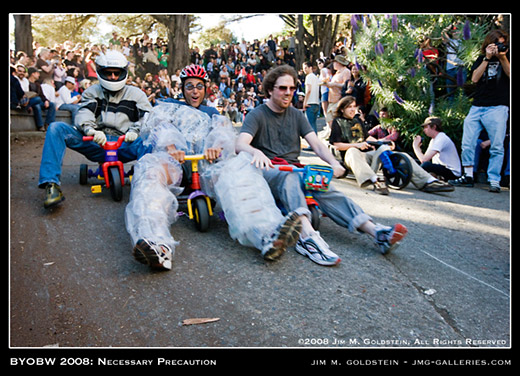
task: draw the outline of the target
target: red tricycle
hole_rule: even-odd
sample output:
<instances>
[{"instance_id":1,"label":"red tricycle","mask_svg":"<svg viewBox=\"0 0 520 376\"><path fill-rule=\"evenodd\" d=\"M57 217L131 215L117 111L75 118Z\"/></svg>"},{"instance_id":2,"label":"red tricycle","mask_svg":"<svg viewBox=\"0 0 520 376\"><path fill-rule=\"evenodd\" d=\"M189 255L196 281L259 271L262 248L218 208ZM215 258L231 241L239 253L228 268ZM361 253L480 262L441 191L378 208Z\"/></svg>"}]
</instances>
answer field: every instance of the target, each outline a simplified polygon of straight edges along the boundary
<instances>
[{"instance_id":1,"label":"red tricycle","mask_svg":"<svg viewBox=\"0 0 520 376\"><path fill-rule=\"evenodd\" d=\"M121 201L123 196L123 192L122 188L125 183L125 177L130 177L131 173L125 173L122 162L118 158L118 151L125 139L125 135L121 135L117 141L107 141L102 147L105 151L105 162L100 164L97 170L95 171L90 170L86 164L81 164L80 169L80 185L87 185L89 177L97 177L98 180L104 180L106 187L110 189L111 196L114 201ZM102 189L102 185L94 185L90 188L92 193L101 193ZM82 141L93 141L93 136L84 136Z\"/></svg>"}]
</instances>

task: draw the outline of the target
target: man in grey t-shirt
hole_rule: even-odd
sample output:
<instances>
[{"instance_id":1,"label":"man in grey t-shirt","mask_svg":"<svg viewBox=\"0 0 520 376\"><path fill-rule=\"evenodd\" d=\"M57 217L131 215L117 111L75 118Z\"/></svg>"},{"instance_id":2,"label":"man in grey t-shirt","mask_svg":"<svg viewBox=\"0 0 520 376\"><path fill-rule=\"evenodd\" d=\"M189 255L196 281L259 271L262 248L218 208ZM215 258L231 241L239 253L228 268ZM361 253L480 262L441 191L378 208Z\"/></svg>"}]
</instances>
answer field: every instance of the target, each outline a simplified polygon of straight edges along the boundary
<instances>
[{"instance_id":1,"label":"man in grey t-shirt","mask_svg":"<svg viewBox=\"0 0 520 376\"><path fill-rule=\"evenodd\" d=\"M287 65L282 65L270 71L263 80L264 91L269 102L256 108L247 115L236 143L236 153L245 151L253 156L251 164L263 170L263 175L276 199L280 200L287 210L296 211L306 214L301 216L302 230L295 250L321 265L337 265L341 259L330 250L327 244L312 227L304 194L301 188L300 178L298 173L280 171L274 167L273 159L283 163L282 159L291 164L298 163L300 152L300 137L304 138L316 154L333 168L335 178L341 176L345 170L313 131L304 115L290 105L296 88L297 76L295 69ZM376 224L357 204L331 186L327 192L315 192L315 197L324 213L338 224L352 231L356 230L373 236L382 253L385 254L395 247L406 234L407 228L399 223L391 227Z\"/></svg>"},{"instance_id":2,"label":"man in grey t-shirt","mask_svg":"<svg viewBox=\"0 0 520 376\"><path fill-rule=\"evenodd\" d=\"M269 159L282 158L292 164L299 163L298 157L300 156L300 137L304 137L314 131L306 120L304 114L293 107L289 107L286 111L279 113L272 110L269 105L263 104L247 115L241 131L253 136L251 146L261 150ZM292 137L297 134L299 137Z\"/></svg>"}]
</instances>

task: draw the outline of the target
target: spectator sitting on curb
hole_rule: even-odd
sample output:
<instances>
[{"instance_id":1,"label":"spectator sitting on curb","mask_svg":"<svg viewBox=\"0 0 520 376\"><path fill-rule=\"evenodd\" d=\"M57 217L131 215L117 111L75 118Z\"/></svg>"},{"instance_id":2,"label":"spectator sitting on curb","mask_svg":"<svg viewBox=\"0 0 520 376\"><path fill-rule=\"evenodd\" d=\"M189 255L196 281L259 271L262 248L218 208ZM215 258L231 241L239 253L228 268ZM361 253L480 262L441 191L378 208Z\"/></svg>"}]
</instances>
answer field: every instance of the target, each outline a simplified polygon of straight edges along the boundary
<instances>
[{"instance_id":1,"label":"spectator sitting on curb","mask_svg":"<svg viewBox=\"0 0 520 376\"><path fill-rule=\"evenodd\" d=\"M413 148L417 157L421 162L421 167L427 171L447 181L458 178L461 174L461 163L454 143L442 130L442 123L440 118L434 117L428 117L422 125L425 135L432 138L425 153L421 151L422 139L420 135L416 136L413 141Z\"/></svg>"},{"instance_id":2,"label":"spectator sitting on curb","mask_svg":"<svg viewBox=\"0 0 520 376\"><path fill-rule=\"evenodd\" d=\"M375 192L382 194L387 195L389 192L383 179L379 179L376 172L379 168L381 164L379 156L382 152L393 149L395 146L395 142L391 148L387 145L382 145L376 150L365 141L365 134L362 122L356 115L358 109L355 98L351 96L346 96L339 101L336 111L336 116L332 125L331 135L329 141L336 149L340 151L342 158L348 168L352 170L360 187L363 187L369 184L373 184ZM399 153L409 160L412 166L412 177L411 181L417 188L426 192L444 192L453 191L453 187L446 183L438 180L429 174L423 169L410 157L405 153ZM372 150L365 153L361 152L366 150Z\"/></svg>"}]
</instances>

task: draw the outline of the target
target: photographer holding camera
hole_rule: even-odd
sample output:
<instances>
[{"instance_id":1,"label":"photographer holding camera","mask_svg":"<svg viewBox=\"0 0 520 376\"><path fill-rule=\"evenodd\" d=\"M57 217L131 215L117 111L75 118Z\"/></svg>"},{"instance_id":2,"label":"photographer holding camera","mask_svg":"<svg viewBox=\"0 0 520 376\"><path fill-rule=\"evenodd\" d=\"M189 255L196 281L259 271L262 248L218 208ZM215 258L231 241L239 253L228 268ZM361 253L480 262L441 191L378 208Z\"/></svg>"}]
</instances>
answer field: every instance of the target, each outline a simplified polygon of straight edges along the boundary
<instances>
[{"instance_id":1,"label":"photographer holding camera","mask_svg":"<svg viewBox=\"0 0 520 376\"><path fill-rule=\"evenodd\" d=\"M481 53L472 67L472 80L476 85L474 100L467 116L464 120L462 146L462 165L465 173L458 179L449 182L456 186L473 187L473 169L475 150L478 137L483 128L487 131L491 142L489 163L487 172L490 192L500 192L500 174L504 157L504 141L509 113L510 99L510 62L508 40L508 34L502 30L493 30L486 36L482 46Z\"/></svg>"}]
</instances>

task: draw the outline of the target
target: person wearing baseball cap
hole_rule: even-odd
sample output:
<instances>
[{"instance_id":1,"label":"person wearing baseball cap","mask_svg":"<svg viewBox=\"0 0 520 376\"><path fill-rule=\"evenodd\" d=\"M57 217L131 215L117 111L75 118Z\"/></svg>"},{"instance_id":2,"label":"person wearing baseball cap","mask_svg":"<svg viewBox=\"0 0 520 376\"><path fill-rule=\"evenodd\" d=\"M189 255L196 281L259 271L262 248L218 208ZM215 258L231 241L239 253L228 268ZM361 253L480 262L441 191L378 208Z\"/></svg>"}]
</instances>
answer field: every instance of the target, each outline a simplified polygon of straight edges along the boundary
<instances>
[{"instance_id":1,"label":"person wearing baseball cap","mask_svg":"<svg viewBox=\"0 0 520 376\"><path fill-rule=\"evenodd\" d=\"M425 153L423 153L421 148L422 144L422 137L418 135L413 139L413 147L416 157L420 160L422 168L428 172L442 178L446 181L456 179L461 176L461 162L456 148L453 142L443 131L441 118L436 117L427 117L422 125L424 134L432 139L431 140Z\"/></svg>"},{"instance_id":2,"label":"person wearing baseball cap","mask_svg":"<svg viewBox=\"0 0 520 376\"><path fill-rule=\"evenodd\" d=\"M73 125L74 123L75 116L79 109L79 103L81 99L81 95L77 95L73 97L71 95L75 87L76 83L75 78L67 75L64 85L59 89L57 93L58 95L56 99L56 109L64 111L71 111L72 123Z\"/></svg>"}]
</instances>

